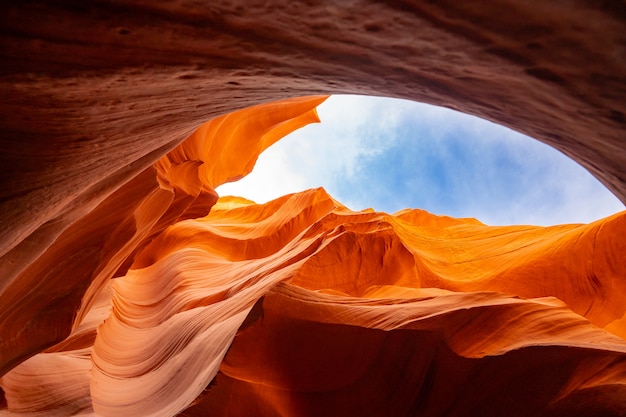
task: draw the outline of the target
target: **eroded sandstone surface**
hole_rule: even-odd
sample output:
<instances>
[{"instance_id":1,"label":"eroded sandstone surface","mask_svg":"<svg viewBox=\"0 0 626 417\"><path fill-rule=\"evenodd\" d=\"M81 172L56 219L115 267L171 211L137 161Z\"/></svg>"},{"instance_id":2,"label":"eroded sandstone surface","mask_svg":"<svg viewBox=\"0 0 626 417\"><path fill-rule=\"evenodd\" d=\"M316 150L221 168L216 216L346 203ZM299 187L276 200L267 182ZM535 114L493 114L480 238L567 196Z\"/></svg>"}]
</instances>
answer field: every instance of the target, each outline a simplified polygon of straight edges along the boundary
<instances>
[{"instance_id":1,"label":"eroded sandstone surface","mask_svg":"<svg viewBox=\"0 0 626 417\"><path fill-rule=\"evenodd\" d=\"M258 154L287 133L317 119L314 108L330 93L359 93L400 97L448 106L510 126L551 145L583 165L626 202L625 118L626 108L626 8L618 2L386 2L149 2L126 0L95 2L18 2L3 6L0 18L1 163L0 238L0 414L17 415L372 415L624 415L626 411L626 219L624 212L588 225L490 227L472 219L450 219L411 209L400 213L352 212L318 188L259 205L241 198L218 198L214 187L250 173Z\"/></svg>"}]
</instances>

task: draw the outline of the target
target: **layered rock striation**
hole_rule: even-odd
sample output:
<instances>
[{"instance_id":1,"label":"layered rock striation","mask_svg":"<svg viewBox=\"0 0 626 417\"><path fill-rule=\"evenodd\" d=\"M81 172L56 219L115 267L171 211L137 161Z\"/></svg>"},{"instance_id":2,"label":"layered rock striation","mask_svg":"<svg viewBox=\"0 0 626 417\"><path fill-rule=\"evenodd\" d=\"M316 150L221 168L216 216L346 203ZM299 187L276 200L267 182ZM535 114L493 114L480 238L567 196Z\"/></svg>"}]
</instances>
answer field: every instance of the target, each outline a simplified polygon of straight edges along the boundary
<instances>
[{"instance_id":1,"label":"layered rock striation","mask_svg":"<svg viewBox=\"0 0 626 417\"><path fill-rule=\"evenodd\" d=\"M411 209L400 213L352 212L318 188L259 205L241 198L218 198L214 188L249 173L259 153L289 132L317 119L314 108L330 93L358 93L400 97L448 106L515 128L557 148L583 165L625 202L626 10L619 2L526 2L490 0L474 4L446 1L320 3L250 2L150 2L126 0L79 3L26 1L1 6L0 143L0 415L156 415L305 415L465 415L625 415L626 381L626 220L624 212L588 225L490 227L472 219L450 219Z\"/></svg>"},{"instance_id":2,"label":"layered rock striation","mask_svg":"<svg viewBox=\"0 0 626 417\"><path fill-rule=\"evenodd\" d=\"M237 196L218 199L212 187L249 173L259 153L291 130L318 120L314 109L325 97L309 97L257 106L212 120L97 207L76 227L64 233L38 261L18 275L3 295L3 367L8 371L0 380L7 414L119 416L264 415L502 415L554 415L622 412L626 393L626 272L622 254L626 252L626 212L586 225L490 227L472 219L457 219L409 209L391 215L370 210L354 213L320 189L308 190L259 205ZM95 273L89 277L65 273L91 267L60 255L88 250L97 259ZM126 216L109 234L97 231L113 227L110 219L125 209ZM47 346L56 334L59 343Z\"/></svg>"}]
</instances>

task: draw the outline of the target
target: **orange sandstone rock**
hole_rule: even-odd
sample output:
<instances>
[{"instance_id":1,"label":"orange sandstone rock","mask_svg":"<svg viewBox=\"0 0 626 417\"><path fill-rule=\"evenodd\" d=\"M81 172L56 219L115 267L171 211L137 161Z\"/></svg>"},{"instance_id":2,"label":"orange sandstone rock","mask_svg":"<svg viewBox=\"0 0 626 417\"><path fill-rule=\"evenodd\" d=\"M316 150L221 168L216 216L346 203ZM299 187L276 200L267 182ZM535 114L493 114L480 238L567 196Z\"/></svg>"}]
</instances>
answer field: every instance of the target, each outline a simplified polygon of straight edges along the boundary
<instances>
[{"instance_id":1,"label":"orange sandstone rock","mask_svg":"<svg viewBox=\"0 0 626 417\"><path fill-rule=\"evenodd\" d=\"M0 341L0 374L5 372L30 356L62 341L79 325L92 306L94 298L114 275L125 272L135 252L170 224L186 219L206 215L217 199L214 187L238 175L245 175L251 168L259 153L279 138L304 124L318 120L314 109L325 97L314 97L289 100L251 108L215 119L205 124L185 142L116 191L79 221L68 228L35 260L27 266L17 262L4 264L6 286L0 294L0 327L2 334ZM243 149L248 149L248 158L227 158L223 155L241 155ZM206 176L216 168L220 168L213 176Z\"/></svg>"},{"instance_id":2,"label":"orange sandstone rock","mask_svg":"<svg viewBox=\"0 0 626 417\"><path fill-rule=\"evenodd\" d=\"M34 356L1 379L10 410L46 411L91 410L98 415L302 415L499 415L504 409L511 415L556 415L580 403L586 412L606 413L621 409L626 379L626 340L599 328L623 316L624 266L618 255L605 250L604 256L583 257L577 254L602 246L602 238L621 241L626 212L589 225L488 227L472 219L454 219L412 210L390 215L370 211L353 213L319 189L283 197L261 206L234 196L218 200L207 217L180 221L164 230L139 254L127 274L111 281L112 293L102 292L101 305L112 310L87 347L78 334L49 352ZM76 382L75 397L52 395L38 401L35 367L52 370L46 384L61 390L66 380L57 376L72 371ZM569 294L585 294L586 304L582 305ZM546 251L546 245L565 249L570 258L559 251ZM77 366L57 369L71 358ZM92 330L98 319L82 324ZM100 321L107 314L94 313Z\"/></svg>"},{"instance_id":3,"label":"orange sandstone rock","mask_svg":"<svg viewBox=\"0 0 626 417\"><path fill-rule=\"evenodd\" d=\"M300 3L279 1L179 2L158 3L140 0L81 2L24 1L3 5L0 15L0 128L0 415L312 415L521 415L558 416L625 415L625 213L590 224L541 227L490 227L470 219L449 219L414 210L399 213L351 212L320 190L309 190L260 206L240 198L218 199L213 187L247 174L259 153L287 132L316 119L313 108L324 98L311 94L350 93L385 95L443 105L492 120L533 136L575 159L626 202L624 7L618 2L522 2L505 0L382 2L373 1Z\"/></svg>"}]
</instances>

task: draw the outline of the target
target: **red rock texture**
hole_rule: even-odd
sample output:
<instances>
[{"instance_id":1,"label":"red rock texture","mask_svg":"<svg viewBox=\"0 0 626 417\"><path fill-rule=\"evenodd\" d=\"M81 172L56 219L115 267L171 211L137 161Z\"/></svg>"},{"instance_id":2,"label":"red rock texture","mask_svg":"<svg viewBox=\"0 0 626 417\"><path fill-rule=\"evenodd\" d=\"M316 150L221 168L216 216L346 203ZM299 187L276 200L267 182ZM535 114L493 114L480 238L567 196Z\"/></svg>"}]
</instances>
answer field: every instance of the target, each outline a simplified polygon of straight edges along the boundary
<instances>
[{"instance_id":1,"label":"red rock texture","mask_svg":"<svg viewBox=\"0 0 626 417\"><path fill-rule=\"evenodd\" d=\"M42 415L204 415L209 413L244 415L625 415L625 215L617 215L589 225L495 228L470 220L441 218L415 210L394 215L351 212L318 189L259 206L240 199L218 201L214 187L249 173L258 154L286 133L316 119L314 109L328 93L361 93L407 98L450 107L512 127L557 148L584 166L625 202L626 8L621 2L414 1L294 2L151 2L122 0L78 3L25 1L1 5L0 142L0 413Z\"/></svg>"},{"instance_id":2,"label":"red rock texture","mask_svg":"<svg viewBox=\"0 0 626 417\"><path fill-rule=\"evenodd\" d=\"M261 206L233 196L218 200L207 217L183 220L167 228L143 248L126 274L107 282L78 328L63 342L21 363L0 380L10 411L66 415L79 412L101 415L232 415L236 416L399 415L620 415L624 410L626 374L626 342L623 338L626 288L624 263L626 212L588 225L491 227L474 220L436 216L416 209L394 214L349 211L319 188L284 197Z\"/></svg>"}]
</instances>

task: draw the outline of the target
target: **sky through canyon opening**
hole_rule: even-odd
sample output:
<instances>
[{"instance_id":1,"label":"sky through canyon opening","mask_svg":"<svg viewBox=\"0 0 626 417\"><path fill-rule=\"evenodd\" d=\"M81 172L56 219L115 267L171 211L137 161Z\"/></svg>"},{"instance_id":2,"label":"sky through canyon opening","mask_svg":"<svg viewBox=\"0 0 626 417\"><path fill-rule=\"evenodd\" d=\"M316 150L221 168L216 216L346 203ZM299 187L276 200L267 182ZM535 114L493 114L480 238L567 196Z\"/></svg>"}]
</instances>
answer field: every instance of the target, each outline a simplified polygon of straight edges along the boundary
<instances>
[{"instance_id":1,"label":"sky through canyon opening","mask_svg":"<svg viewBox=\"0 0 626 417\"><path fill-rule=\"evenodd\" d=\"M580 165L557 150L534 139L498 124L446 108L413 101L369 96L334 95L317 108L322 123L307 125L282 139L261 154L252 173L237 182L225 184L217 189L220 195L238 195L262 204L286 194L322 186L336 198L354 210L370 208L391 213L407 208L420 208L436 214L458 217L473 217L489 225L525 224L546 225L569 223L588 223L623 210L624 206L608 189Z\"/></svg>"}]
</instances>

